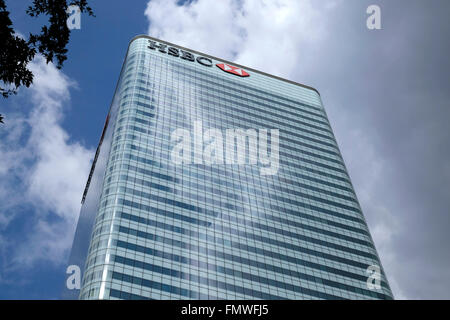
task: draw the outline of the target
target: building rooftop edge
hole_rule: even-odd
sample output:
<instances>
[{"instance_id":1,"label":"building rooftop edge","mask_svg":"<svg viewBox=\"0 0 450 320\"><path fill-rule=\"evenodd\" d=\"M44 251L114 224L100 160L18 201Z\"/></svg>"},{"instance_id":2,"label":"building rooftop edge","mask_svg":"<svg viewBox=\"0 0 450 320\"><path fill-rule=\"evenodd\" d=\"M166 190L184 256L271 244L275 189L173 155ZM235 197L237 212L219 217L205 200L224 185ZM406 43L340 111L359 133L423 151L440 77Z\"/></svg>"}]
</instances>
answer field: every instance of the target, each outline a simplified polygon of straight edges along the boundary
<instances>
[{"instance_id":1,"label":"building rooftop edge","mask_svg":"<svg viewBox=\"0 0 450 320\"><path fill-rule=\"evenodd\" d=\"M234 62L228 61L224 59L209 55L195 50L178 45L167 41L152 37L147 35L142 34L134 37L130 40L129 45L134 41L141 38L145 38L157 41L166 44L170 46L174 46L196 54L200 55L216 60L222 61L229 64L254 72L279 80L292 84L314 91L320 96L320 92L316 88L283 78L270 74L245 66L237 64Z\"/></svg>"}]
</instances>

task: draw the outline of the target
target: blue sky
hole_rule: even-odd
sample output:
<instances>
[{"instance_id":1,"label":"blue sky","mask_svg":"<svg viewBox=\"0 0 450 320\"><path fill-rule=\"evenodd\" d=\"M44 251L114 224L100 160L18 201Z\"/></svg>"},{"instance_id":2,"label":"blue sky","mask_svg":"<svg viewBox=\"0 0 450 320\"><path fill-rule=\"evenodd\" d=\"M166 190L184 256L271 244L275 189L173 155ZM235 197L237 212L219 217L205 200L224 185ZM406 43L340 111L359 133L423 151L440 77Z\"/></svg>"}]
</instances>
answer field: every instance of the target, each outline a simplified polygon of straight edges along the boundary
<instances>
[{"instance_id":1,"label":"blue sky","mask_svg":"<svg viewBox=\"0 0 450 320\"><path fill-rule=\"evenodd\" d=\"M71 34L68 58L61 71L77 84L70 87L70 98L64 101L63 118L58 123L68 134L67 144L80 143L88 152L91 157L99 139L104 121L109 107L129 40L135 35L147 33L148 22L144 14L147 1L133 1L133 7L122 1L89 1L96 14L95 18L82 15L81 30L74 30ZM10 215L13 210L15 217L7 226L2 225L0 238L8 240L8 245L1 246L0 267L0 299L54 299L58 297L64 283L65 271L62 264L44 256L35 259L23 268L11 262L15 248L31 240L25 240L29 233L37 232L32 225L36 222L36 210L34 203L19 203L8 209L2 208L2 214ZM6 117L3 131L11 130L14 120L10 118L12 113L21 113L16 117L23 117L35 107L31 102L30 89L21 89L18 95L1 102L1 113ZM15 30L25 35L39 27L38 21L24 14L29 1L6 1ZM45 215L45 220L53 221L60 218L50 210ZM16 177L14 181L8 180L8 184L15 186L24 184L23 179ZM73 201L80 203L82 189ZM88 177L85 171L80 173L83 181ZM9 187L3 180L5 187ZM37 161L31 158L31 162Z\"/></svg>"},{"instance_id":2,"label":"blue sky","mask_svg":"<svg viewBox=\"0 0 450 320\"><path fill-rule=\"evenodd\" d=\"M199 0L195 1L159 0L110 1L90 0L97 17L82 16L81 29L71 32L68 58L61 72L38 57L29 65L36 77L32 88L20 90L18 95L1 101L0 111L5 117L5 125L0 126L0 299L57 299L64 283L66 264L80 207L80 200L129 41L135 35L146 34L315 87L320 92L382 262L396 298L450 298L450 212L450 164L450 131L448 127L450 93L448 89L450 82L450 26L447 22L450 3L446 0L423 1L419 0L266 0ZM26 35L37 28L42 20L34 20L24 14L29 1L6 0L16 32ZM381 7L382 30L368 30L366 8L374 3Z\"/></svg>"},{"instance_id":3,"label":"blue sky","mask_svg":"<svg viewBox=\"0 0 450 320\"><path fill-rule=\"evenodd\" d=\"M78 90L71 95L71 108L67 110L66 117L62 124L64 128L70 132L72 138L77 141L83 141L90 146L94 146L111 100L113 92L129 41L134 35L147 33L148 27L148 21L144 15L147 1L135 0L131 7L128 2L118 1L96 1L89 2L96 15L95 19L83 14L81 22L81 30L74 30L71 34L71 38L68 47L68 60L65 62L63 72L80 85ZM36 20L26 15L25 11L28 5L28 1L8 1L7 3L15 29L24 34L35 30L41 20Z\"/></svg>"}]
</instances>

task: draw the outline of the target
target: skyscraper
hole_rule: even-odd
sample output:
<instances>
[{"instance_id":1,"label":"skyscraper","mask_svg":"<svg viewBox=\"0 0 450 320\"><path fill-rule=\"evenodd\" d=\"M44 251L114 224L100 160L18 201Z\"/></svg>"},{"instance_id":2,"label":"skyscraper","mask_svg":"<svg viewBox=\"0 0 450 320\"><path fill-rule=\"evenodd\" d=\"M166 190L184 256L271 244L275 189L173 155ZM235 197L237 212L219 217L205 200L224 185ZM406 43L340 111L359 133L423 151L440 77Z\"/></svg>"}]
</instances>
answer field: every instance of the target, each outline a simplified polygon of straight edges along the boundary
<instances>
[{"instance_id":1,"label":"skyscraper","mask_svg":"<svg viewBox=\"0 0 450 320\"><path fill-rule=\"evenodd\" d=\"M138 36L131 40L83 196L82 207L69 263L81 268L83 277L80 290L66 290L64 297L75 296L84 299L392 299L392 294L371 237L319 95L315 89L147 36Z\"/></svg>"}]
</instances>

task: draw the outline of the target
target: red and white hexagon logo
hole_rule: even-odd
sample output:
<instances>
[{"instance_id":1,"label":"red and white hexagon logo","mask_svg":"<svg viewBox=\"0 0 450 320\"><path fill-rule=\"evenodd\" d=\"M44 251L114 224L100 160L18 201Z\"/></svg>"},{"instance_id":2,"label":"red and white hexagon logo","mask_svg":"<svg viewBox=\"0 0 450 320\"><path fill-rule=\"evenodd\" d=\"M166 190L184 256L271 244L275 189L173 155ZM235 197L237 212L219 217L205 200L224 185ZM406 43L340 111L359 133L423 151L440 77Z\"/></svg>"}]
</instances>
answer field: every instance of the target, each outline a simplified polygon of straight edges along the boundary
<instances>
[{"instance_id":1,"label":"red and white hexagon logo","mask_svg":"<svg viewBox=\"0 0 450 320\"><path fill-rule=\"evenodd\" d=\"M244 70L238 67L233 66L228 64L222 63L218 64L215 65L224 71L241 77L249 77L249 74Z\"/></svg>"}]
</instances>

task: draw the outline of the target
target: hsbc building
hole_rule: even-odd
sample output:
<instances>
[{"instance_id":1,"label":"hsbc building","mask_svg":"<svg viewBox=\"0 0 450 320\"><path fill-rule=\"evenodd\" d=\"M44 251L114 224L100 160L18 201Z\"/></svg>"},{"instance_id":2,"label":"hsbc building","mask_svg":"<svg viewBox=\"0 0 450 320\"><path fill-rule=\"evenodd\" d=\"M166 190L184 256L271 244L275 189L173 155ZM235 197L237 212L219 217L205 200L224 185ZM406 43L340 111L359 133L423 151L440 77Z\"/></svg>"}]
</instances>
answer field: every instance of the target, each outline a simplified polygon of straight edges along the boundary
<instances>
[{"instance_id":1,"label":"hsbc building","mask_svg":"<svg viewBox=\"0 0 450 320\"><path fill-rule=\"evenodd\" d=\"M63 294L64 298L101 299L393 299L390 288L318 92L313 88L148 36L137 36L130 42L82 198L82 206L67 270L79 270L80 280L76 286L76 274L69 274ZM262 175L253 162L227 162L228 152L237 153L243 147L245 159L258 159L267 167L270 157L260 156L265 142L268 156L278 154L276 174ZM188 164L172 162L173 148L182 141L186 144L180 156L195 159ZM223 153L225 161L207 162L206 152L217 160ZM221 147L230 139L236 142L236 148ZM245 132L239 145L239 136L228 136L230 132ZM258 129L259 136L251 136Z\"/></svg>"}]
</instances>

